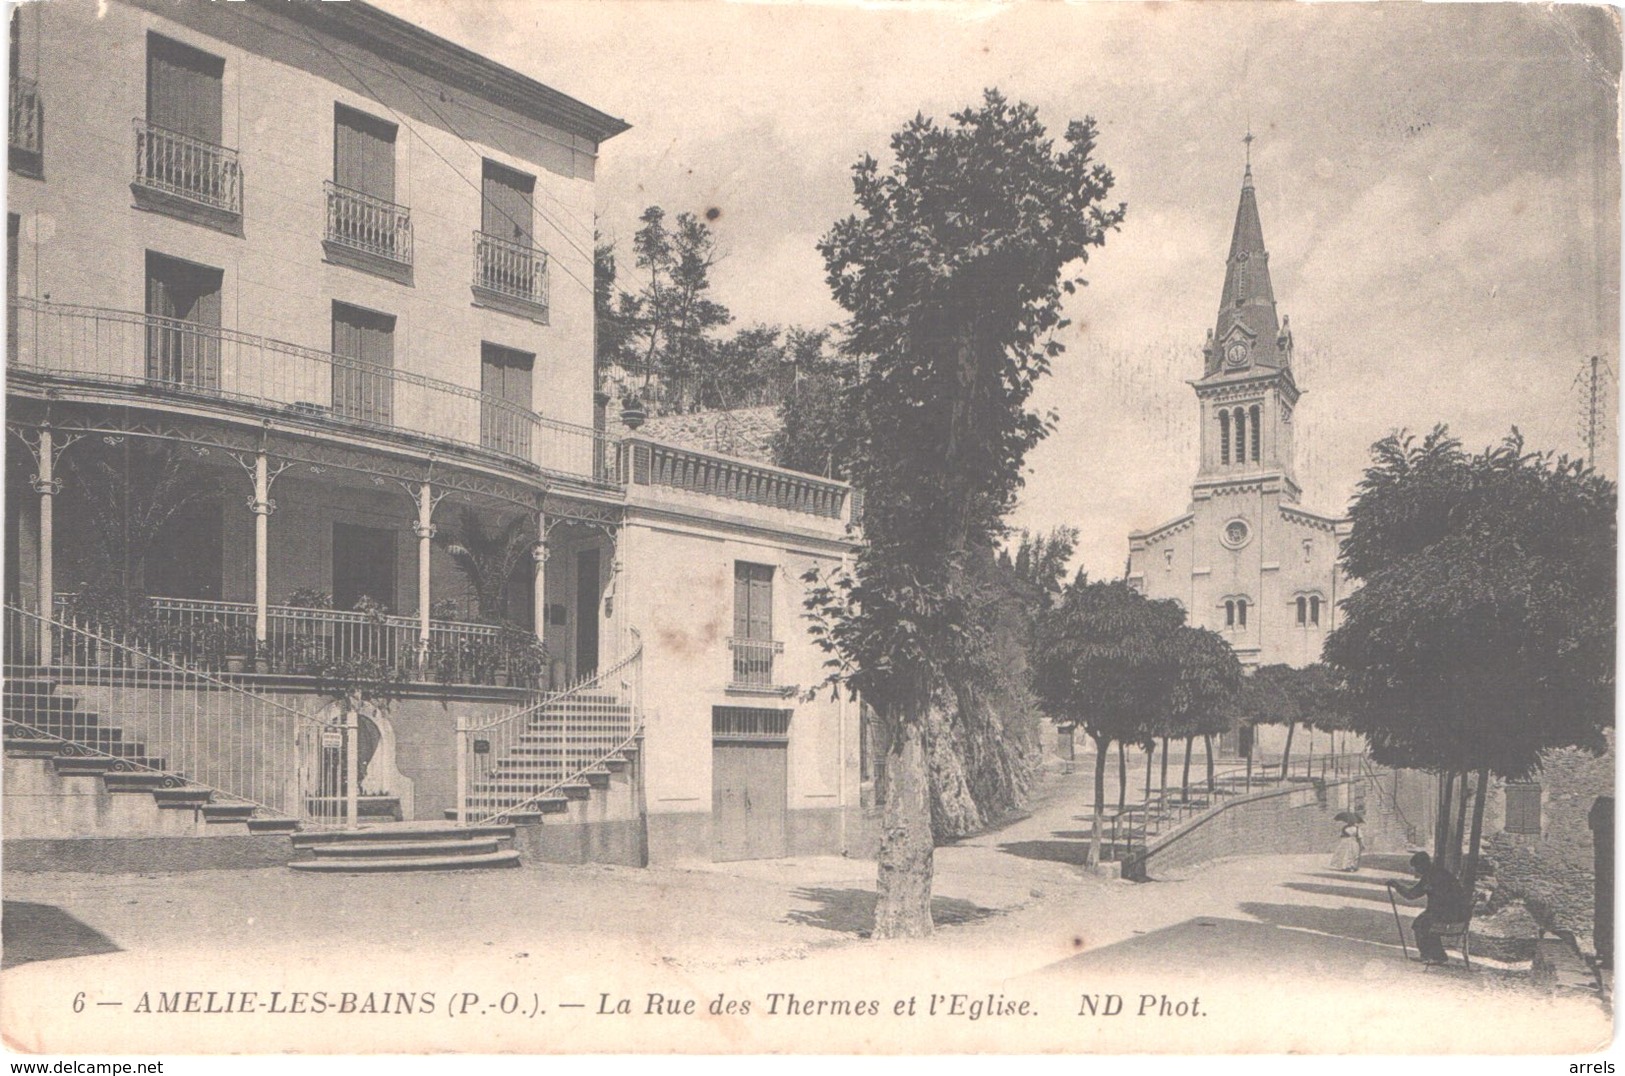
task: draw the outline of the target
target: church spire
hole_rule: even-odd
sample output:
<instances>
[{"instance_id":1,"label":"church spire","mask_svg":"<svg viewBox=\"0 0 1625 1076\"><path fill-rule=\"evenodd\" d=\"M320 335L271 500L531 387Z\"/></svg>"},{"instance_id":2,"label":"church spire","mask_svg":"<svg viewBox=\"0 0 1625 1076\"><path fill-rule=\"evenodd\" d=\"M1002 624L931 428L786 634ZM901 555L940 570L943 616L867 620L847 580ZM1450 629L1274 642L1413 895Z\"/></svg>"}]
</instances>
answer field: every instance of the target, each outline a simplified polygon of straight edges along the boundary
<instances>
[{"instance_id":1,"label":"church spire","mask_svg":"<svg viewBox=\"0 0 1625 1076\"><path fill-rule=\"evenodd\" d=\"M1283 332L1277 314L1250 165L1250 146L1254 136L1246 135L1247 158L1216 325L1205 348L1205 378L1224 372L1251 372L1260 367L1279 369L1290 367L1290 337Z\"/></svg>"}]
</instances>

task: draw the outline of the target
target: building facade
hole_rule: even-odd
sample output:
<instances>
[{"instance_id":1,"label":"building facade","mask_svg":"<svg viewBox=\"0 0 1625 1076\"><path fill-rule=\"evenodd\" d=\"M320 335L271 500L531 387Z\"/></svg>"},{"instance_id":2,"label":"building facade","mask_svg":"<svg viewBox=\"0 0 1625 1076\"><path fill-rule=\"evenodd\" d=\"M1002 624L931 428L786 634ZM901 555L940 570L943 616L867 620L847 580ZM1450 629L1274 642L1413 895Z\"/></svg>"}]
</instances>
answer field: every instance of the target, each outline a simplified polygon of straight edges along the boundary
<instances>
[{"instance_id":1,"label":"building facade","mask_svg":"<svg viewBox=\"0 0 1625 1076\"><path fill-rule=\"evenodd\" d=\"M1336 559L1346 521L1302 507L1294 460L1295 409L1302 393L1293 374L1293 338L1288 318L1278 317L1250 166L1244 176L1216 322L1204 343L1202 377L1192 381L1200 417L1199 456L1189 506L1183 514L1152 529L1130 533L1129 583L1150 598L1176 600L1186 611L1189 624L1221 633L1246 667L1280 663L1301 667L1319 660L1324 637L1336 624L1337 605L1345 588Z\"/></svg>"},{"instance_id":2,"label":"building facade","mask_svg":"<svg viewBox=\"0 0 1625 1076\"><path fill-rule=\"evenodd\" d=\"M840 703L799 701L821 664L797 617L802 572L837 565L850 552L851 495L846 485L645 437L610 435L594 395L592 276L594 181L601 149L626 123L365 4L64 2L14 12L9 149L6 560L10 674L64 704L8 699L8 730L59 742L86 739L38 715L75 707L142 739L150 759L191 760L181 777L261 821L277 816L312 824L351 788L401 819L490 818L613 829L577 844L621 860L763 856L838 850L857 791L856 714ZM89 823L49 808L55 779L8 782L6 840L83 836ZM220 706L209 743L116 696L153 687L155 668ZM350 777L323 760L343 716L329 685L338 674L371 683L358 723L359 773ZM217 731L254 720L255 737Z\"/></svg>"}]
</instances>

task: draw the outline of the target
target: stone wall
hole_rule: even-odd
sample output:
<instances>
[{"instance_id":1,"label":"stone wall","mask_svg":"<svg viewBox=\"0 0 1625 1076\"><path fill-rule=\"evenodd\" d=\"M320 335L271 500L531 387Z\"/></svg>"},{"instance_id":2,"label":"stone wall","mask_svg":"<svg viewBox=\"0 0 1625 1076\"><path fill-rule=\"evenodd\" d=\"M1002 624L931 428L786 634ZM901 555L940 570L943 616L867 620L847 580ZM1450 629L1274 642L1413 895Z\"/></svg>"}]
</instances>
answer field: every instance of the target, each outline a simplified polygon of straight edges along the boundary
<instances>
[{"instance_id":1,"label":"stone wall","mask_svg":"<svg viewBox=\"0 0 1625 1076\"><path fill-rule=\"evenodd\" d=\"M1365 775L1297 782L1229 800L1153 841L1146 853L1123 865L1123 877L1142 881L1230 856L1324 853L1329 854L1342 828L1333 816L1344 810L1363 811L1365 816L1364 836L1366 852L1396 852L1408 849L1408 830L1396 807L1396 773L1382 770L1375 776ZM1398 782L1415 776L1407 773Z\"/></svg>"}]
</instances>

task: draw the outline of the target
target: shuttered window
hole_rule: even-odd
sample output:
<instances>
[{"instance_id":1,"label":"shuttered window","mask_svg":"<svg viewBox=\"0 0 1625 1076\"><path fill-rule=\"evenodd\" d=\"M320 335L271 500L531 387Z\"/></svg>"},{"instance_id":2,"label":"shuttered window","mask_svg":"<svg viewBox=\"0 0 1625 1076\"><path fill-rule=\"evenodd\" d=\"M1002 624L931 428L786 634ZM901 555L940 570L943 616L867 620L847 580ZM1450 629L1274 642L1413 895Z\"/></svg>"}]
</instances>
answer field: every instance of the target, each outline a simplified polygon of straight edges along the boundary
<instances>
[{"instance_id":1,"label":"shuttered window","mask_svg":"<svg viewBox=\"0 0 1625 1076\"><path fill-rule=\"evenodd\" d=\"M488 400L482 401L482 445L512 455L528 459L531 441L532 382L534 362L533 354L487 343L482 345L481 392ZM494 401L502 401L516 406L504 407Z\"/></svg>"},{"instance_id":2,"label":"shuttered window","mask_svg":"<svg viewBox=\"0 0 1625 1076\"><path fill-rule=\"evenodd\" d=\"M772 583L774 568L770 566L736 561L735 576L734 638L758 641L772 641Z\"/></svg>"},{"instance_id":3,"label":"shuttered window","mask_svg":"<svg viewBox=\"0 0 1625 1076\"><path fill-rule=\"evenodd\" d=\"M220 380L221 271L149 252L146 259L148 332L147 337L147 378L173 385L206 390L218 389Z\"/></svg>"},{"instance_id":4,"label":"shuttered window","mask_svg":"<svg viewBox=\"0 0 1625 1076\"><path fill-rule=\"evenodd\" d=\"M334 182L339 186L391 203L395 202L395 146L397 130L395 125L337 104L335 108Z\"/></svg>"},{"instance_id":5,"label":"shuttered window","mask_svg":"<svg viewBox=\"0 0 1625 1076\"><path fill-rule=\"evenodd\" d=\"M482 202L482 232L525 247L533 246L533 204L534 178L486 160L483 167Z\"/></svg>"},{"instance_id":6,"label":"shuttered window","mask_svg":"<svg viewBox=\"0 0 1625 1076\"><path fill-rule=\"evenodd\" d=\"M1533 782L1508 783L1505 787L1505 831L1514 834L1539 836L1541 832L1541 785Z\"/></svg>"},{"instance_id":7,"label":"shuttered window","mask_svg":"<svg viewBox=\"0 0 1625 1076\"><path fill-rule=\"evenodd\" d=\"M366 422L387 425L392 421L392 379L386 371L393 367L393 339L395 317L334 302L333 307L333 410L337 415Z\"/></svg>"},{"instance_id":8,"label":"shuttered window","mask_svg":"<svg viewBox=\"0 0 1625 1076\"><path fill-rule=\"evenodd\" d=\"M150 123L174 132L217 145L222 143L222 87L224 60L155 34L148 34L147 118Z\"/></svg>"}]
</instances>

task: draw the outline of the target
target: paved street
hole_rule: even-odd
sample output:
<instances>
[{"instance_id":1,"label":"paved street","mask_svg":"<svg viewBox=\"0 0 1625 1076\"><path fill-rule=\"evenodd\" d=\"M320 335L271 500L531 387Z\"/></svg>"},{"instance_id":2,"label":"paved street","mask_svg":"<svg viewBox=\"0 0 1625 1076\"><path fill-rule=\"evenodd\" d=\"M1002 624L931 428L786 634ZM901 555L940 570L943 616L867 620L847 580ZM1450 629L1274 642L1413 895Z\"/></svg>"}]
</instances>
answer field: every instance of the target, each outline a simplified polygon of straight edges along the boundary
<instances>
[{"instance_id":1,"label":"paved street","mask_svg":"<svg viewBox=\"0 0 1625 1076\"><path fill-rule=\"evenodd\" d=\"M779 1020L670 1022L660 1030L662 1049L874 1049L1404 1051L1568 1052L1601 1046L1609 1034L1608 1016L1593 998L1541 994L1521 969L1425 970L1402 954L1382 881L1400 858L1383 856L1356 876L1332 873L1321 855L1240 858L1143 885L1093 877L1076 867L1085 833L1086 773L1052 781L1031 818L937 852L935 937L915 942L871 942L874 864L834 857L654 868L538 867L488 874L322 877L281 870L130 876L43 874L6 877L4 1026L13 1043L100 1043L127 1052L130 1035L154 1035L157 1048L180 1049L170 1038L185 1026L184 1048L281 1049L292 1034L330 1049L469 1049L470 1024L441 1019L345 1024L296 1016L232 1022L139 1019L127 1011L144 990L434 992L443 1011L452 992L535 994L548 1004L587 1006L555 1016L540 1039L535 1022L497 1022L481 1031L480 1049L616 1050L649 1026L630 1016L606 1039L607 1016L588 1021L603 994L632 997L641 1014L649 992L707 1000L721 993L761 1000L774 991L808 997L901 999L935 994L1027 999L1039 1012L1031 1023L991 1017L888 1022L883 1036L849 1023L797 1024ZM78 991L124 1003L71 1021L64 1014ZM1086 994L1108 1011L1118 994L1125 1013L1079 1016ZM1172 1012L1195 999L1196 1016Z\"/></svg>"}]
</instances>

